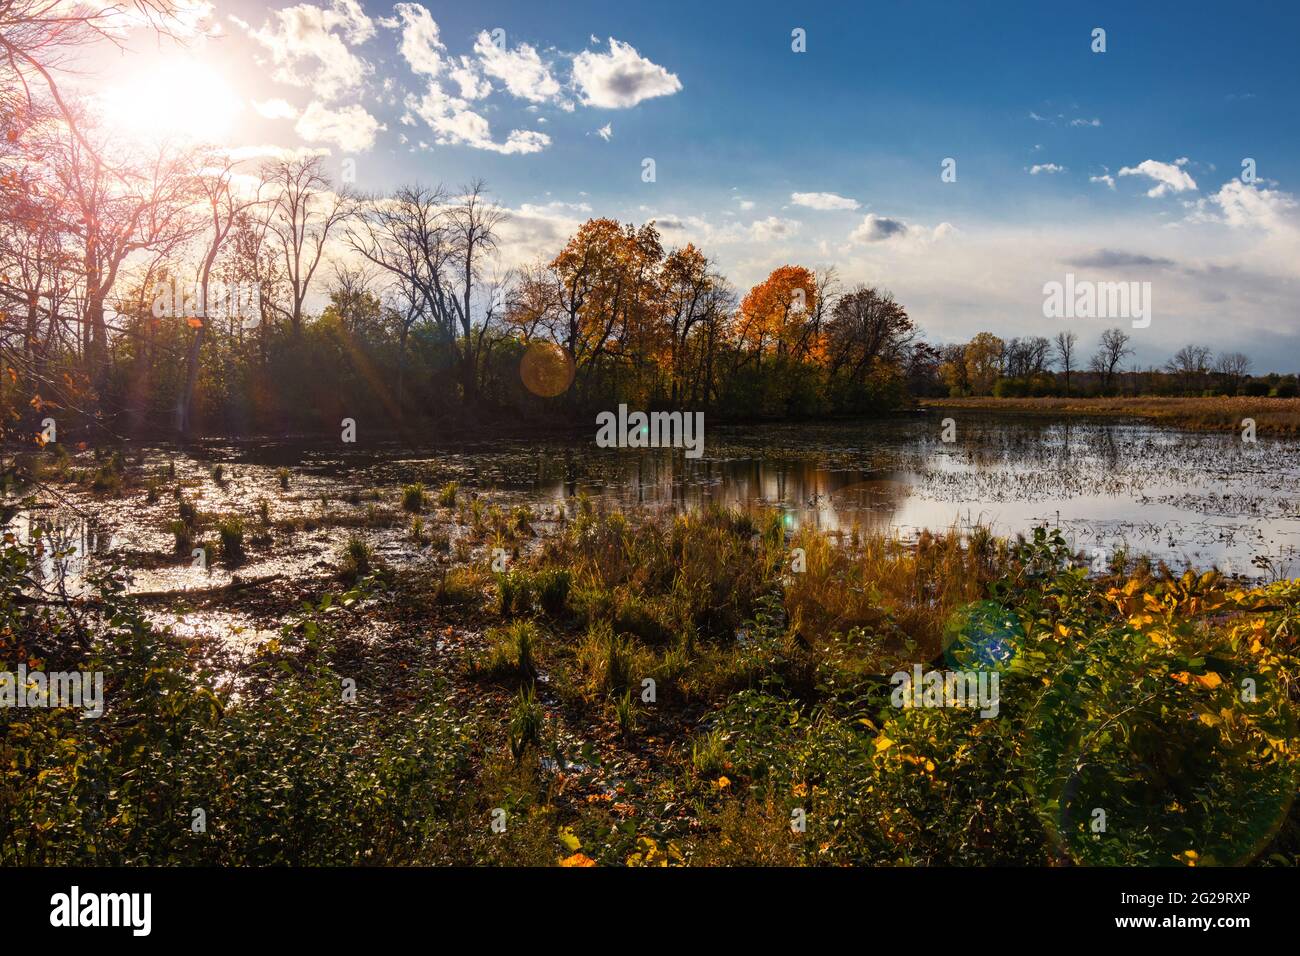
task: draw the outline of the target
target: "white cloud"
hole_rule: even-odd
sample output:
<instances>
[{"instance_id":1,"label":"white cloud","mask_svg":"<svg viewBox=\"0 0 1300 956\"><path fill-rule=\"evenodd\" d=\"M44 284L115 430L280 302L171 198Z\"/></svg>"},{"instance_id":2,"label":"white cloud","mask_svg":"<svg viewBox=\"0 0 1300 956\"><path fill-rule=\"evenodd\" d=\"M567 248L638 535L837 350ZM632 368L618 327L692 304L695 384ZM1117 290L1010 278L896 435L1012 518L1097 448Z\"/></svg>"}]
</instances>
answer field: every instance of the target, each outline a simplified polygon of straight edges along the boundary
<instances>
[{"instance_id":1,"label":"white cloud","mask_svg":"<svg viewBox=\"0 0 1300 956\"><path fill-rule=\"evenodd\" d=\"M268 119L292 119L298 117L298 110L286 101L278 98L264 101L253 101L252 104L255 111L261 116Z\"/></svg>"},{"instance_id":2,"label":"white cloud","mask_svg":"<svg viewBox=\"0 0 1300 956\"><path fill-rule=\"evenodd\" d=\"M606 142L611 140L613 135L611 122L606 124L595 132Z\"/></svg>"},{"instance_id":3,"label":"white cloud","mask_svg":"<svg viewBox=\"0 0 1300 956\"><path fill-rule=\"evenodd\" d=\"M742 211L749 211L754 209L756 205L754 201L750 200L739 200L739 206Z\"/></svg>"},{"instance_id":4,"label":"white cloud","mask_svg":"<svg viewBox=\"0 0 1300 956\"><path fill-rule=\"evenodd\" d=\"M1198 201L1192 216L1193 221L1210 222L1221 222L1233 228L1257 228L1273 233L1297 232L1300 225L1296 212L1300 205L1292 195L1278 190L1272 190L1234 179L1227 182L1213 196Z\"/></svg>"},{"instance_id":5,"label":"white cloud","mask_svg":"<svg viewBox=\"0 0 1300 956\"><path fill-rule=\"evenodd\" d=\"M1076 118L1070 121L1070 125L1074 127L1101 127L1103 122L1098 118L1089 119L1085 118Z\"/></svg>"},{"instance_id":6,"label":"white cloud","mask_svg":"<svg viewBox=\"0 0 1300 956\"><path fill-rule=\"evenodd\" d=\"M467 100L476 100L485 97L491 93L493 88L489 81L481 75L477 63L466 56L460 56L458 65L449 70L449 77L459 85L461 97Z\"/></svg>"},{"instance_id":7,"label":"white cloud","mask_svg":"<svg viewBox=\"0 0 1300 956\"><path fill-rule=\"evenodd\" d=\"M1089 181L1093 183L1098 183L1106 185L1111 190L1115 190L1116 186L1115 178L1107 174L1095 176L1090 176Z\"/></svg>"},{"instance_id":8,"label":"white cloud","mask_svg":"<svg viewBox=\"0 0 1300 956\"><path fill-rule=\"evenodd\" d=\"M682 84L675 74L641 56L632 45L610 37L608 53L581 52L573 60L573 82L580 91L583 104L600 108L629 108L649 98L674 94L682 89Z\"/></svg>"},{"instance_id":9,"label":"white cloud","mask_svg":"<svg viewBox=\"0 0 1300 956\"><path fill-rule=\"evenodd\" d=\"M265 23L260 30L249 30L249 36L267 50L275 67L271 78L277 82L311 88L317 96L328 101L358 87L371 70L370 65L350 51L349 45L363 42L374 35L374 26L355 0L334 0L331 9L305 3L275 11L272 20Z\"/></svg>"},{"instance_id":10,"label":"white cloud","mask_svg":"<svg viewBox=\"0 0 1300 956\"><path fill-rule=\"evenodd\" d=\"M223 151L233 162L240 162L259 159L298 159L319 156L329 156L332 152L326 147L302 147L292 148L268 144L234 147Z\"/></svg>"},{"instance_id":11,"label":"white cloud","mask_svg":"<svg viewBox=\"0 0 1300 956\"><path fill-rule=\"evenodd\" d=\"M942 222L932 230L922 226L909 223L900 218L881 216L874 213L868 213L861 222L849 235L849 242L854 245L880 243L898 240L907 240L918 243L924 243L941 240L951 236L957 231L950 222Z\"/></svg>"},{"instance_id":12,"label":"white cloud","mask_svg":"<svg viewBox=\"0 0 1300 956\"><path fill-rule=\"evenodd\" d=\"M525 265L539 260L552 258L590 213L591 209L584 204L554 202L542 205L524 203L517 209L507 209L508 216L499 229L501 240L500 246L502 266L507 268Z\"/></svg>"},{"instance_id":13,"label":"white cloud","mask_svg":"<svg viewBox=\"0 0 1300 956\"><path fill-rule=\"evenodd\" d=\"M463 145L503 154L525 154L539 152L551 143L550 137L543 133L527 130L512 130L504 143L496 142L492 137L490 126L486 118L470 109L465 100L446 95L437 83L433 82L424 96L418 100L409 96L406 104L408 113L415 113L426 122L435 133L437 143L447 145Z\"/></svg>"},{"instance_id":14,"label":"white cloud","mask_svg":"<svg viewBox=\"0 0 1300 956\"><path fill-rule=\"evenodd\" d=\"M332 11L336 22L343 27L350 43L356 44L364 42L375 35L374 24L366 14L358 0L333 0Z\"/></svg>"},{"instance_id":15,"label":"white cloud","mask_svg":"<svg viewBox=\"0 0 1300 956\"><path fill-rule=\"evenodd\" d=\"M399 51L414 73L434 77L442 71L444 45L440 40L438 24L434 21L428 9L421 4L403 2L395 4L394 9L399 16L402 30Z\"/></svg>"},{"instance_id":16,"label":"white cloud","mask_svg":"<svg viewBox=\"0 0 1300 956\"><path fill-rule=\"evenodd\" d=\"M312 142L326 142L335 144L345 153L364 152L372 147L377 132L385 128L361 106L354 104L334 110L314 100L302 114L295 125L296 132L305 140Z\"/></svg>"},{"instance_id":17,"label":"white cloud","mask_svg":"<svg viewBox=\"0 0 1300 956\"><path fill-rule=\"evenodd\" d=\"M1122 177L1137 175L1145 176L1156 181L1157 185L1147 191L1148 197L1159 198L1171 192L1181 192L1197 189L1197 183L1182 167L1188 163L1188 159L1184 157L1176 160L1173 164L1165 163L1150 159L1142 161L1135 167L1122 167L1117 174Z\"/></svg>"},{"instance_id":18,"label":"white cloud","mask_svg":"<svg viewBox=\"0 0 1300 956\"><path fill-rule=\"evenodd\" d=\"M748 237L754 242L762 242L788 238L800 232L801 225L799 221L770 216L764 219L753 222L748 229Z\"/></svg>"},{"instance_id":19,"label":"white cloud","mask_svg":"<svg viewBox=\"0 0 1300 956\"><path fill-rule=\"evenodd\" d=\"M1065 167L1059 165L1054 163L1046 163L1032 165L1029 171L1031 175L1048 174L1055 174L1065 171Z\"/></svg>"},{"instance_id":20,"label":"white cloud","mask_svg":"<svg viewBox=\"0 0 1300 956\"><path fill-rule=\"evenodd\" d=\"M862 222L854 229L849 238L851 242L878 242L908 235L909 226L903 220L879 216L874 213L869 213L864 218Z\"/></svg>"},{"instance_id":21,"label":"white cloud","mask_svg":"<svg viewBox=\"0 0 1300 956\"><path fill-rule=\"evenodd\" d=\"M575 213L583 215L589 215L593 212L593 208L589 203L583 202L574 203L555 200L543 205L539 204L523 203L520 207L520 212L525 215L540 216L567 213Z\"/></svg>"},{"instance_id":22,"label":"white cloud","mask_svg":"<svg viewBox=\"0 0 1300 956\"><path fill-rule=\"evenodd\" d=\"M796 205L822 211L833 210L856 210L861 206L858 201L829 192L796 192L791 194L791 202Z\"/></svg>"},{"instance_id":23,"label":"white cloud","mask_svg":"<svg viewBox=\"0 0 1300 956\"><path fill-rule=\"evenodd\" d=\"M534 103L546 103L557 99L561 91L560 85L534 48L526 43L518 45L512 50L498 48L488 33L484 31L479 33L474 46L484 73L502 81L510 94Z\"/></svg>"}]
</instances>

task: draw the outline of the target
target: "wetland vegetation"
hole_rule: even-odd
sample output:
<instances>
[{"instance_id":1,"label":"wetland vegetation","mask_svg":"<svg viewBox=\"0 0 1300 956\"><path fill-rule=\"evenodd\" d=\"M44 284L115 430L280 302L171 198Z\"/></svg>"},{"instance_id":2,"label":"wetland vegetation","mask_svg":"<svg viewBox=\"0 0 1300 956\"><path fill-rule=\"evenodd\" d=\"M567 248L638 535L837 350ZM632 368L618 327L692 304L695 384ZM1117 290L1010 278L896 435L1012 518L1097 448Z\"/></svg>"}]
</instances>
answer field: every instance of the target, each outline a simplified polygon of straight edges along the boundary
<instances>
[{"instance_id":1,"label":"wetland vegetation","mask_svg":"<svg viewBox=\"0 0 1300 956\"><path fill-rule=\"evenodd\" d=\"M1268 438L1249 450L1215 436L1112 423L1019 425L957 411L963 443L940 444L934 415L811 433L802 445L782 431L719 433L699 464L669 450L646 452L629 472L626 452L565 454L561 443L487 443L432 453L229 445L38 453L21 463L30 485L11 485L0 584L0 656L35 670L104 672L106 714L91 721L68 709L0 710L0 857L7 863L380 863L586 865L1139 864L1300 863L1293 714L1300 687L1300 591L1285 554L1249 543L1266 561L1191 568L1182 551L1136 540L1094 555L1086 517L1030 521L1020 534L978 508L965 523L942 510L952 502L1075 501L1083 516L1098 491L1160 515L1162 481L1182 484L1178 508L1236 526L1282 528L1295 519L1292 444ZM893 705L891 676L917 667L998 673L1000 712ZM1212 488L1214 467L1253 499L1229 501ZM898 522L913 499L937 510L909 529ZM1164 470L1141 463L1160 449Z\"/></svg>"}]
</instances>

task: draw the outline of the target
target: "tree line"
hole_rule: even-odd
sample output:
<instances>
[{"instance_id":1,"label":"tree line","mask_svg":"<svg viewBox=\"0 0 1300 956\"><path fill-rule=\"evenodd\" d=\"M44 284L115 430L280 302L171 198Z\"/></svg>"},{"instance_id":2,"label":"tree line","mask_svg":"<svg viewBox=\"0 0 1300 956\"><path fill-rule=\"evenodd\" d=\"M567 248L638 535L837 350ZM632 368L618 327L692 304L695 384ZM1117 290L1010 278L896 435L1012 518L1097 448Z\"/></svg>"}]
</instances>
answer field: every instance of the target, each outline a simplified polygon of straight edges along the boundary
<instances>
[{"instance_id":1,"label":"tree line","mask_svg":"<svg viewBox=\"0 0 1300 956\"><path fill-rule=\"evenodd\" d=\"M980 332L967 342L943 345L923 389L929 395L1017 397L1036 396L1106 396L1129 395L1160 396L1203 396L1234 395L1296 397L1298 376L1275 374L1252 376L1252 360L1238 350L1216 354L1207 347L1190 344L1179 349L1163 366L1141 366L1133 361L1132 337L1119 328L1103 330L1093 352L1081 351L1078 333L1063 330L1051 338L1034 336L1004 340L990 332Z\"/></svg>"},{"instance_id":2,"label":"tree line","mask_svg":"<svg viewBox=\"0 0 1300 956\"><path fill-rule=\"evenodd\" d=\"M362 415L383 427L443 420L574 416L624 401L646 407L686 407L752 417L830 414L898 405L906 399L908 371L927 355L904 308L886 292L861 285L842 290L834 271L785 265L741 296L704 252L692 244L667 249L656 226L591 218L551 255L523 267L505 269L502 231L507 215L478 180L454 189L413 183L376 196L356 194L331 182L319 156L284 156L251 167L228 152L164 144L149 149L117 140L83 107L32 103L8 110L6 142L0 146L0 339L6 379L0 389L8 429L24 429L47 416L96 423L114 432L268 432L311 428ZM570 366L571 386L558 396L534 394L519 373L525 353L549 345Z\"/></svg>"}]
</instances>

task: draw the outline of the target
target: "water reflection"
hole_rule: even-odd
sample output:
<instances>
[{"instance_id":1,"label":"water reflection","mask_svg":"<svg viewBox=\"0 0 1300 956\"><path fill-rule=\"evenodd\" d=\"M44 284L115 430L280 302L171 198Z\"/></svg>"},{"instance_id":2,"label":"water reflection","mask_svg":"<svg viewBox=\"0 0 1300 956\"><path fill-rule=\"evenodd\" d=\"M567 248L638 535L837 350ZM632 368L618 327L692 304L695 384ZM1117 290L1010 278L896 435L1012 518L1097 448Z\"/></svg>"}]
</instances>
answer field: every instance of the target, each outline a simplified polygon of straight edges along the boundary
<instances>
[{"instance_id":1,"label":"water reflection","mask_svg":"<svg viewBox=\"0 0 1300 956\"><path fill-rule=\"evenodd\" d=\"M1253 573L1252 558L1266 554L1288 573L1300 575L1300 442L1265 438L1250 446L1231 434L1181 432L1138 422L999 417L957 413L956 442L941 441L940 415L917 415L867 423L810 424L710 429L703 459L687 459L679 449L597 449L590 434L499 440L445 442L419 449L381 444L363 445L211 442L187 448L162 447L149 450L145 465L160 470L173 463L187 493L205 514L249 514L250 503L268 497L278 518L322 511L329 502L395 501L405 483L421 482L430 490L458 480L467 492L488 491L519 503L572 509L576 496L586 494L605 506L675 512L711 505L742 509L779 509L790 528L806 526L829 532L884 531L906 536L980 524L1009 537L1043 524L1060 527L1076 549L1146 553L1169 562ZM129 546L132 567L171 553L169 500L143 509L138 497L83 502L93 519L83 522L65 512L20 514L9 528L27 540L42 521L50 541L41 572L77 574L89 557ZM276 571L307 574L337 545L327 529L275 552ZM185 560L159 559L139 574L154 588L198 585ZM274 472L283 465L293 472L289 489L281 490ZM218 487L208 476L215 463L223 463L228 478Z\"/></svg>"},{"instance_id":2,"label":"water reflection","mask_svg":"<svg viewBox=\"0 0 1300 956\"><path fill-rule=\"evenodd\" d=\"M31 567L31 578L45 592L65 592L71 596L79 596L86 587L85 577L94 561L94 556L114 551L118 543L113 531L94 516L81 516L59 511L38 509L16 512L5 527L5 531L23 543L32 545L34 561Z\"/></svg>"},{"instance_id":3,"label":"water reflection","mask_svg":"<svg viewBox=\"0 0 1300 956\"><path fill-rule=\"evenodd\" d=\"M826 531L848 531L854 524L862 528L886 527L912 486L906 474L889 470L831 469L812 459L774 461L759 459L692 460L670 452L650 452L623 459L620 473L598 481L579 476L572 460L566 461L564 478L547 477L543 456L537 456L537 477L529 490L539 498L560 504L582 493L617 506L659 511L684 511L712 505L742 510L775 508L791 515L793 525L805 524Z\"/></svg>"}]
</instances>

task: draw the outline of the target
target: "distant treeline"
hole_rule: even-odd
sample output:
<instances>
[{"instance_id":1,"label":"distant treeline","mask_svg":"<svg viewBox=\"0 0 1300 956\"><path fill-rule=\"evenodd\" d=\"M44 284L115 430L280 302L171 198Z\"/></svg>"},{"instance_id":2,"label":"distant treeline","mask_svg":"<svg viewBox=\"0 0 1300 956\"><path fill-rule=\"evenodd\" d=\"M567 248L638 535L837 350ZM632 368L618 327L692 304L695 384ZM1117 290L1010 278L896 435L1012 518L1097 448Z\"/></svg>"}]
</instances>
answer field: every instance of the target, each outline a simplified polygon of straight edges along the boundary
<instances>
[{"instance_id":1,"label":"distant treeline","mask_svg":"<svg viewBox=\"0 0 1300 956\"><path fill-rule=\"evenodd\" d=\"M1062 331L1052 339L1037 337L1004 339L983 331L967 342L939 347L937 363L927 371L919 393L928 396L1060 397L1077 396L1206 396L1296 397L1300 392L1296 373L1251 375L1252 361L1241 352L1214 353L1206 347L1190 344L1178 350L1162 367L1141 367L1132 361L1131 337L1118 327L1103 331L1093 353L1080 352L1078 333Z\"/></svg>"}]
</instances>

